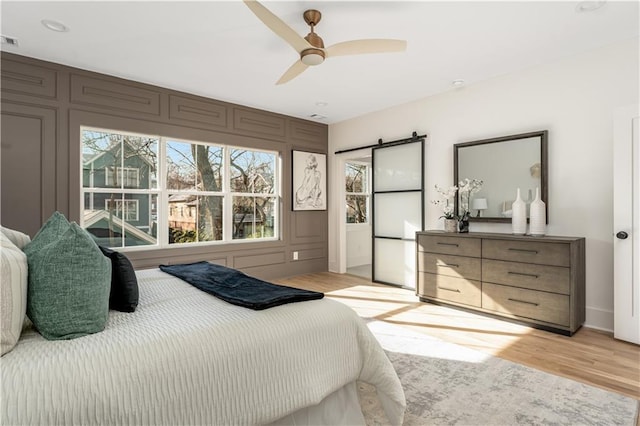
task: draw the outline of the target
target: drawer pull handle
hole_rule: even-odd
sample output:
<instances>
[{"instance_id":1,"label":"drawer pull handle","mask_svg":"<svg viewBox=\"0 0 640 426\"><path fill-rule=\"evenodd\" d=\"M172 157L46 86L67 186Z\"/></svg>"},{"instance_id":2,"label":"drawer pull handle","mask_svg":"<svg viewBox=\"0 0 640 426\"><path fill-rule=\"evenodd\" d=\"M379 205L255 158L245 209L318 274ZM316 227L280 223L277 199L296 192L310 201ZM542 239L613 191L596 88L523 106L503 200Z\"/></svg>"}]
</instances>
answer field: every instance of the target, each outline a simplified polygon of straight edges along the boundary
<instances>
[{"instance_id":1,"label":"drawer pull handle","mask_svg":"<svg viewBox=\"0 0 640 426\"><path fill-rule=\"evenodd\" d=\"M440 264L437 266L442 267L448 267L455 268L460 266L457 264Z\"/></svg>"},{"instance_id":2,"label":"drawer pull handle","mask_svg":"<svg viewBox=\"0 0 640 426\"><path fill-rule=\"evenodd\" d=\"M438 288L444 290L454 292L460 293L460 290L459 289L455 289L439 286L438 287Z\"/></svg>"},{"instance_id":3,"label":"drawer pull handle","mask_svg":"<svg viewBox=\"0 0 640 426\"><path fill-rule=\"evenodd\" d=\"M437 246L438 245L453 246L458 247L459 245L455 243L451 243L437 242Z\"/></svg>"},{"instance_id":4,"label":"drawer pull handle","mask_svg":"<svg viewBox=\"0 0 640 426\"><path fill-rule=\"evenodd\" d=\"M508 298L509 301L511 301L526 304L535 306L539 306L539 304L537 303L521 300L518 299Z\"/></svg>"},{"instance_id":5,"label":"drawer pull handle","mask_svg":"<svg viewBox=\"0 0 640 426\"><path fill-rule=\"evenodd\" d=\"M508 274L515 275L519 275L523 276L532 277L537 279L539 276L540 275L524 273L514 272L509 271Z\"/></svg>"},{"instance_id":6,"label":"drawer pull handle","mask_svg":"<svg viewBox=\"0 0 640 426\"><path fill-rule=\"evenodd\" d=\"M538 254L538 252L537 250L525 249L512 248L508 248L509 251L511 251L525 252L529 253Z\"/></svg>"}]
</instances>

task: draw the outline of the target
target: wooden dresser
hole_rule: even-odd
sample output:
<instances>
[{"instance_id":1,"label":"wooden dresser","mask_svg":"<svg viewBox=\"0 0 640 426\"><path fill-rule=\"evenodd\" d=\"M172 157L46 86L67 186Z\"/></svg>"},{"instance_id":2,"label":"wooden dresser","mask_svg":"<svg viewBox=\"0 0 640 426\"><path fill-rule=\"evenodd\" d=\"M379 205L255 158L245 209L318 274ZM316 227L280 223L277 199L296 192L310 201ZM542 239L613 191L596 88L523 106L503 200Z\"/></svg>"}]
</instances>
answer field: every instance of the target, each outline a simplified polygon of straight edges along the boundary
<instances>
[{"instance_id":1,"label":"wooden dresser","mask_svg":"<svg viewBox=\"0 0 640 426\"><path fill-rule=\"evenodd\" d=\"M520 236L492 233L446 233L442 231L425 231L417 233L417 294L421 300L453 305L522 321L534 326L570 336L582 325L585 319L585 238L546 236L542 237Z\"/></svg>"}]
</instances>

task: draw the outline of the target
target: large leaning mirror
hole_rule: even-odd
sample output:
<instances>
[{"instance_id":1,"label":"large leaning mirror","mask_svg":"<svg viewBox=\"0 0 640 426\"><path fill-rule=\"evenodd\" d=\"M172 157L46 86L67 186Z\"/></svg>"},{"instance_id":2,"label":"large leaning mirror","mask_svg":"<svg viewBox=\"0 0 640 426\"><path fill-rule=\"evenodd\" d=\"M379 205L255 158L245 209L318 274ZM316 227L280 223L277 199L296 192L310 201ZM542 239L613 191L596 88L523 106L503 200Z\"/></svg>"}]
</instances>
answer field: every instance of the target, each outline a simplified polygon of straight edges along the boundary
<instances>
[{"instance_id":1,"label":"large leaning mirror","mask_svg":"<svg viewBox=\"0 0 640 426\"><path fill-rule=\"evenodd\" d=\"M529 215L529 204L535 199L537 187L539 188L541 199L545 202L547 223L548 223L548 205L547 153L548 131L540 131L454 144L454 180L455 184L465 179L477 179L483 181L481 189L472 194L468 203L471 221L498 222L511 222L511 206L516 197L517 189L520 189L521 197L527 204L527 219ZM460 212L460 202L456 198L455 211Z\"/></svg>"}]
</instances>

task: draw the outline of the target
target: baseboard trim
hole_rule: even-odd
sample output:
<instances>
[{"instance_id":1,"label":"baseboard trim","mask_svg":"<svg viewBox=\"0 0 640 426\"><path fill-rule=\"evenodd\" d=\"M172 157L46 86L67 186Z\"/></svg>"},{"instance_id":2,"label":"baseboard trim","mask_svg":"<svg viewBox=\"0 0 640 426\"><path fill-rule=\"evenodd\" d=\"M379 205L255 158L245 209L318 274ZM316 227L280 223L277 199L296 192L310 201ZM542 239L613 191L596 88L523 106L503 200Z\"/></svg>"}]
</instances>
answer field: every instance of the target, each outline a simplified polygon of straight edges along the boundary
<instances>
[{"instance_id":1,"label":"baseboard trim","mask_svg":"<svg viewBox=\"0 0 640 426\"><path fill-rule=\"evenodd\" d=\"M586 307L586 320L584 326L590 328L613 333L614 323L614 312L611 310L606 310L598 308L590 307Z\"/></svg>"}]
</instances>

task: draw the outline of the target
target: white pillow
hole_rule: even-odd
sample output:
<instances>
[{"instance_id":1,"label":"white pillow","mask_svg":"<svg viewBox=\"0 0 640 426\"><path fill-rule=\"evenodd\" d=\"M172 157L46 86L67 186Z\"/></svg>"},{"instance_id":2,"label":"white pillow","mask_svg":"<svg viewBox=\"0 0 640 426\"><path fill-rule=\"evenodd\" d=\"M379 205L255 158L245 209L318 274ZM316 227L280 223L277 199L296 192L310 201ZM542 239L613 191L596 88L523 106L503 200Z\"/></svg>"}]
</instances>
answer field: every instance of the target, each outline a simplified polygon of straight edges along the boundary
<instances>
[{"instance_id":1,"label":"white pillow","mask_svg":"<svg viewBox=\"0 0 640 426\"><path fill-rule=\"evenodd\" d=\"M22 250L26 244L30 242L30 238L28 235L21 232L0 226L0 230L18 249Z\"/></svg>"},{"instance_id":2,"label":"white pillow","mask_svg":"<svg viewBox=\"0 0 640 426\"><path fill-rule=\"evenodd\" d=\"M1 330L0 341L1 352L2 356L13 349L19 339L26 313L27 300L28 267L26 255L4 234L5 228L0 233L0 256L1 260L0 281L0 326Z\"/></svg>"}]
</instances>

